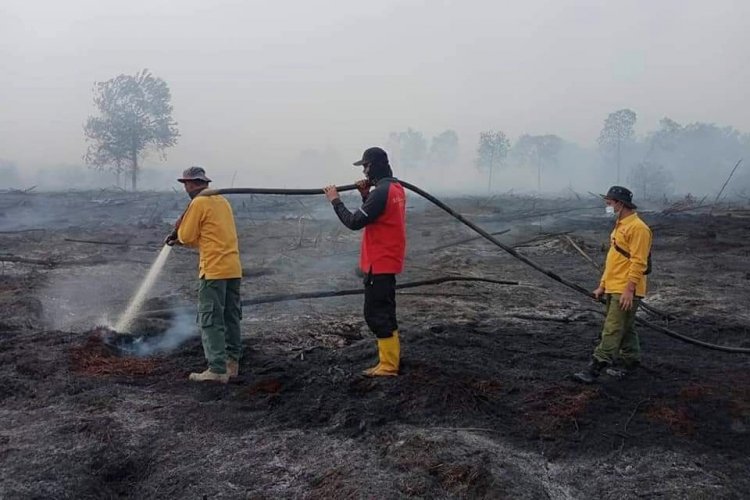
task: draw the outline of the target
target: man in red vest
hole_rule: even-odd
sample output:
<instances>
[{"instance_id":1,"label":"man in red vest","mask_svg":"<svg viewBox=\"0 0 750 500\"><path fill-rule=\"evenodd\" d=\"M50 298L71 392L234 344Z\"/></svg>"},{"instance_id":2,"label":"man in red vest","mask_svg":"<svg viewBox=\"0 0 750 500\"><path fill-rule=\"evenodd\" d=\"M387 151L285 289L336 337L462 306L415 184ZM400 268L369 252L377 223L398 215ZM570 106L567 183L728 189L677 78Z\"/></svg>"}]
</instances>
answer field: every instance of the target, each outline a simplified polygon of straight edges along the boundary
<instances>
[{"instance_id":1,"label":"man in red vest","mask_svg":"<svg viewBox=\"0 0 750 500\"><path fill-rule=\"evenodd\" d=\"M364 314L368 327L377 336L379 360L377 365L362 372L367 376L398 376L400 360L400 347L395 298L396 282L395 275L402 272L403 268L406 243L405 216L406 201L404 189L394 177L385 150L373 146L364 151L362 159L354 163L355 166L362 166L366 179L356 182L363 201L362 206L353 213L349 211L339 197L335 186L324 187L326 198L331 202L338 217L345 226L353 230L364 229L360 254L360 268L364 275L365 294Z\"/></svg>"}]
</instances>

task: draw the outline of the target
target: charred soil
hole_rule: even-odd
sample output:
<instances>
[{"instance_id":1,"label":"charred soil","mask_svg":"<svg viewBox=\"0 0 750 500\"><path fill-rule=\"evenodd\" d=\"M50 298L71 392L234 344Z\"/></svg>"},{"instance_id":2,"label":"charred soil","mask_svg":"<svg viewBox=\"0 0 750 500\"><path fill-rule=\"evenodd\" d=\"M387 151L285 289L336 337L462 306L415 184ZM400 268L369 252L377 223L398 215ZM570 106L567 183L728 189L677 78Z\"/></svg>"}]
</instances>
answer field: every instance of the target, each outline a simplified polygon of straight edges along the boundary
<instances>
[{"instance_id":1,"label":"charred soil","mask_svg":"<svg viewBox=\"0 0 750 500\"><path fill-rule=\"evenodd\" d=\"M375 343L361 319L361 296L264 304L245 309L243 328L245 351L238 377L226 385L189 383L187 373L206 367L199 338L193 336L175 348L136 358L114 345L96 321L105 311L120 312L155 256L167 226L154 212L177 216L181 199L157 193L143 203L91 202L99 197L35 194L22 207L59 207L40 222L43 237L29 226L9 226L14 208L6 208L3 247L6 254L42 260L48 264L6 261L0 281L0 462L0 495L4 498L268 498L585 498L698 497L741 498L750 490L750 356L703 350L641 328L644 367L623 381L604 375L596 385L580 385L569 377L587 363L602 324L601 308L482 241L445 245L473 236L442 213L414 201L409 213L409 256L402 282L455 274L520 281L518 286L460 283L406 290L397 297L402 336L402 370L398 378L368 379L359 374L375 362ZM744 307L750 297L748 219L702 214L665 215L656 210L642 214L656 234L649 304L673 315L669 327L709 342L749 347L750 317ZM359 287L360 281L354 272L358 235L341 229L322 200L234 199L246 275L242 288L245 298L284 293ZM579 200L536 200L507 196L488 201L467 199L448 201L492 232L511 228L501 239L563 276L594 288L598 271L573 248L566 236L598 263L611 222ZM179 248L147 308L181 310L194 304L196 255ZM139 322L138 331L157 337L173 325L177 313L165 313ZM102 223L100 211L121 222L114 226ZM554 219L545 214L561 207L572 210ZM120 241L118 246L70 241Z\"/></svg>"}]
</instances>

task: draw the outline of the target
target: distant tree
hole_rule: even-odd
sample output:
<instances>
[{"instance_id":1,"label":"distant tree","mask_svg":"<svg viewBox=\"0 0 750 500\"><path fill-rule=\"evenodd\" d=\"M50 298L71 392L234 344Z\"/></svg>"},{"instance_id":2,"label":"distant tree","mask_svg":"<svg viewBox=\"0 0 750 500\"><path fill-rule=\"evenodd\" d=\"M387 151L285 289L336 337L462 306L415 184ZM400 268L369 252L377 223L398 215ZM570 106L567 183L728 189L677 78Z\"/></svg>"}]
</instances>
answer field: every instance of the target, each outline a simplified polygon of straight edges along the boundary
<instances>
[{"instance_id":1,"label":"distant tree","mask_svg":"<svg viewBox=\"0 0 750 500\"><path fill-rule=\"evenodd\" d=\"M696 122L684 126L679 137L679 143L672 155L673 161L678 162L677 168L680 175L680 182L688 182L698 188L709 190L718 189L737 161L747 155L748 151L745 146L743 135L737 130L729 126L721 127L711 123Z\"/></svg>"},{"instance_id":2,"label":"distant tree","mask_svg":"<svg viewBox=\"0 0 750 500\"><path fill-rule=\"evenodd\" d=\"M652 200L665 197L672 194L674 179L672 173L666 169L663 165L657 163L646 161L642 161L632 169L628 177L628 181L637 198L645 200Z\"/></svg>"},{"instance_id":3,"label":"distant tree","mask_svg":"<svg viewBox=\"0 0 750 500\"><path fill-rule=\"evenodd\" d=\"M459 150L458 136L456 132L452 130L447 130L432 138L430 149L430 160L442 166L454 166L458 158Z\"/></svg>"},{"instance_id":4,"label":"distant tree","mask_svg":"<svg viewBox=\"0 0 750 500\"><path fill-rule=\"evenodd\" d=\"M622 109L609 114L604 123L598 139L598 143L602 151L608 154L612 154L616 157L617 173L617 182L620 183L620 177L622 149L624 144L633 139L634 135L634 126L636 122L636 113L629 109Z\"/></svg>"},{"instance_id":5,"label":"distant tree","mask_svg":"<svg viewBox=\"0 0 750 500\"><path fill-rule=\"evenodd\" d=\"M90 116L84 126L85 137L89 145L83 160L95 168L112 170L119 180L121 173L130 172L132 189L136 191L139 169L139 162L150 151L156 151L164 158L166 149L176 144L179 134L176 123L172 118L171 96L168 86L161 78L155 77L146 69L133 76L122 74L105 82L97 82L94 87L94 103L99 113L99 116Z\"/></svg>"},{"instance_id":6,"label":"distant tree","mask_svg":"<svg viewBox=\"0 0 750 500\"><path fill-rule=\"evenodd\" d=\"M389 148L393 151L395 148L395 157L398 158L399 166L405 170L407 168L420 167L426 158L427 150L427 142L422 133L409 127L406 131L398 132L391 132L388 139Z\"/></svg>"},{"instance_id":7,"label":"distant tree","mask_svg":"<svg viewBox=\"0 0 750 500\"><path fill-rule=\"evenodd\" d=\"M676 150L681 139L681 135L683 131L683 127L675 121L667 117L660 119L660 127L657 131L649 133L646 139L647 145L646 159L650 159L655 156L665 153L669 153Z\"/></svg>"},{"instance_id":8,"label":"distant tree","mask_svg":"<svg viewBox=\"0 0 750 500\"><path fill-rule=\"evenodd\" d=\"M537 169L537 190L541 192L541 185L542 171L544 166L557 163L558 156L562 147L563 143L562 139L555 135L537 135L535 136L524 134L517 141L512 150L513 157L518 161Z\"/></svg>"},{"instance_id":9,"label":"distant tree","mask_svg":"<svg viewBox=\"0 0 750 500\"><path fill-rule=\"evenodd\" d=\"M699 122L682 125L668 118L661 120L659 129L646 135L647 151L643 159L650 163L660 164L675 174L674 183L678 190L704 193L714 189L719 189L723 178L717 178L717 174L721 177L728 176L737 160L750 157L750 150L747 136L732 127L722 127L711 123ZM732 181L733 188L743 183L741 176Z\"/></svg>"},{"instance_id":10,"label":"distant tree","mask_svg":"<svg viewBox=\"0 0 750 500\"><path fill-rule=\"evenodd\" d=\"M503 165L510 149L510 142L503 131L486 131L480 133L476 162L477 167L488 172L488 193L492 191L492 175L495 168Z\"/></svg>"}]
</instances>

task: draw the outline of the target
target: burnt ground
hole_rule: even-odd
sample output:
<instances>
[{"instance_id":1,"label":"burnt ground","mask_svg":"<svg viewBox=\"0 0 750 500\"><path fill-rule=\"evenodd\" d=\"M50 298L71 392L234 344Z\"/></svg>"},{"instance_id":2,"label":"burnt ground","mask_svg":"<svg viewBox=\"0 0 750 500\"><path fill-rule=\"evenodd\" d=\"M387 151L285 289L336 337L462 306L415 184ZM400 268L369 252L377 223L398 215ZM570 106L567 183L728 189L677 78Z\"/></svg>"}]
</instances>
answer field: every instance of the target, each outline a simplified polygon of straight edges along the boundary
<instances>
[{"instance_id":1,"label":"burnt ground","mask_svg":"<svg viewBox=\"0 0 750 500\"><path fill-rule=\"evenodd\" d=\"M0 401L0 498L398 498L744 498L750 490L750 356L697 349L641 327L645 367L633 377L620 381L604 376L597 386L572 383L570 374L584 366L597 339L602 317L598 304L572 292L483 241L445 246L473 235L446 215L410 197L408 266L400 282L450 275L480 276L519 281L518 287L476 283L452 283L402 291L398 298L402 337L402 375L396 379L370 380L357 375L375 361L375 344L361 317L361 296L274 303L246 308L243 321L245 352L239 379L225 386L188 383L187 373L205 368L200 342L195 335L175 349L143 358L120 356L101 341L93 327L122 311L186 200L176 193L100 193L0 194ZM708 341L750 348L749 221L743 212L662 214L656 206L642 215L655 228L654 267L649 304L672 314L670 328ZM360 287L355 271L358 235L341 228L322 199L233 198L247 277L242 284L245 298L303 291ZM567 278L593 289L599 274L569 243L567 236L599 263L610 224L597 200L541 200L505 195L490 200L455 199L448 202L491 231L512 230L499 238ZM194 301L197 259L189 249L174 250L146 308L189 308ZM142 319L135 330L155 337L171 327L191 332L189 314Z\"/></svg>"}]
</instances>

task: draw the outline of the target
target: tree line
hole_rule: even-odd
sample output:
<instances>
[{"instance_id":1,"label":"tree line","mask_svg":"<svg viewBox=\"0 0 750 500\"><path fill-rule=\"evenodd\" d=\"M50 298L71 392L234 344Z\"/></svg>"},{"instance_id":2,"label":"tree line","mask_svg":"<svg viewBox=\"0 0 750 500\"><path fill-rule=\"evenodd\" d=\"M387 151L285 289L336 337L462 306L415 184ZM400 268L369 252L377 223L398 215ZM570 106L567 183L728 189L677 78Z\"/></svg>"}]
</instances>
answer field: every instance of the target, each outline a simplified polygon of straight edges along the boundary
<instances>
[{"instance_id":1,"label":"tree line","mask_svg":"<svg viewBox=\"0 0 750 500\"><path fill-rule=\"evenodd\" d=\"M684 175L711 178L716 169L723 168L750 152L750 134L743 134L733 128L700 122L682 125L667 117L663 118L658 129L639 137L634 133L638 115L632 109L619 109L604 118L597 144L601 167L611 173L611 180L618 183L625 180L637 190L641 199L668 194L674 186L675 178ZM180 134L172 115L171 95L167 83L146 70L133 75L122 75L94 85L93 92L97 114L89 117L84 126L84 134L89 145L83 160L92 167L113 172L119 185L124 176L129 176L131 187L135 191L143 157L154 152L165 158L167 149L176 144ZM510 165L535 171L537 190L542 191L544 171L559 168L561 152L576 145L554 134L537 135L523 134L514 142L500 129L481 131L472 147L475 167L486 173L488 193L493 190L493 174ZM428 139L421 131L409 127L405 130L388 133L386 147L403 175L408 175L409 170L436 166L455 167L461 160L461 146L458 133L450 128Z\"/></svg>"},{"instance_id":2,"label":"tree line","mask_svg":"<svg viewBox=\"0 0 750 500\"><path fill-rule=\"evenodd\" d=\"M668 117L661 119L659 128L639 137L635 132L637 113L630 109L621 109L608 114L604 119L597 143L598 164L611 182L619 184L624 182L638 190L640 199L653 199L672 194L676 186L707 186L714 182L716 173L727 174L738 159L750 157L750 135L727 126L723 127L712 123L698 122L682 125ZM513 143L503 130L488 130L479 133L475 149L474 165L486 173L488 191L492 191L493 176L498 170L511 166L533 169L536 174L537 190L542 191L543 172L560 167L562 151L581 148L554 134L537 135L523 134ZM397 152L400 167L414 168L427 164L434 165L455 166L459 155L459 139L455 131L449 130L433 137L428 151L427 142L422 133L410 128L406 132L390 133L391 149ZM677 182L688 178L693 182Z\"/></svg>"}]
</instances>

